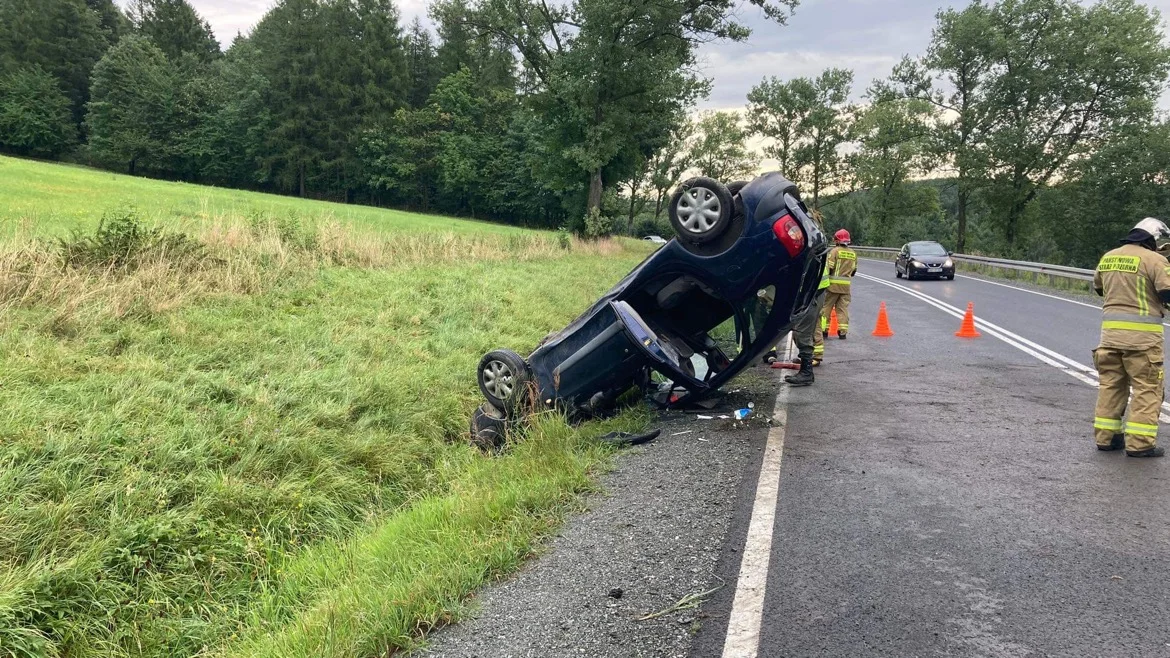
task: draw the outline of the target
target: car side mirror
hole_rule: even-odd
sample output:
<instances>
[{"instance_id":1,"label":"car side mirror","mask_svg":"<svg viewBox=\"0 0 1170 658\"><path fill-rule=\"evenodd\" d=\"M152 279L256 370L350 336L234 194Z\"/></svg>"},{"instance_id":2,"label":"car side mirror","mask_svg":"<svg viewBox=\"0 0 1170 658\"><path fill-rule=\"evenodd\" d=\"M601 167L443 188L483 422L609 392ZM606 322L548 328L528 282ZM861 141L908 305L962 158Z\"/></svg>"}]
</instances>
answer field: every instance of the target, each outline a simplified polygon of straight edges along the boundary
<instances>
[{"instance_id":1,"label":"car side mirror","mask_svg":"<svg viewBox=\"0 0 1170 658\"><path fill-rule=\"evenodd\" d=\"M948 250L947 255L949 256L953 256L953 252Z\"/></svg>"}]
</instances>

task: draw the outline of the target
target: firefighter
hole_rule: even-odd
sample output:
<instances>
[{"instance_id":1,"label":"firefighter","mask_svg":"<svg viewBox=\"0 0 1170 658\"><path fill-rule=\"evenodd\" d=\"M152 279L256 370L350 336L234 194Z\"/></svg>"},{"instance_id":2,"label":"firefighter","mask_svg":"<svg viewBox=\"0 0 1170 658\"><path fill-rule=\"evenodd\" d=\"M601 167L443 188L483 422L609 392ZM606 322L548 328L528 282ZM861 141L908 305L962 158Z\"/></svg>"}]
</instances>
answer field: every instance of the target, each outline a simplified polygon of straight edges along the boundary
<instances>
[{"instance_id":1,"label":"firefighter","mask_svg":"<svg viewBox=\"0 0 1170 658\"><path fill-rule=\"evenodd\" d=\"M837 310L838 328L838 339L846 339L849 327L848 309L851 299L851 279L857 272L857 257L855 252L848 248L851 240L848 230L842 229L835 233L834 237L836 244L827 257L826 269L829 277L829 284L822 315L822 337L828 338L828 320L833 310Z\"/></svg>"},{"instance_id":2,"label":"firefighter","mask_svg":"<svg viewBox=\"0 0 1170 658\"><path fill-rule=\"evenodd\" d=\"M1159 418L1164 388L1163 355L1163 327L1164 305L1170 303L1170 262L1157 251L1156 239L1170 237L1170 228L1160 220L1146 217L1122 241L1121 246L1105 254L1096 269L1093 288L1104 300L1100 345L1093 353L1100 381L1094 421L1096 443L1099 450L1112 451L1124 448L1129 457L1163 457L1164 449L1156 446Z\"/></svg>"},{"instance_id":3,"label":"firefighter","mask_svg":"<svg viewBox=\"0 0 1170 658\"><path fill-rule=\"evenodd\" d=\"M815 298L806 313L792 329L793 340L798 349L798 363L800 367L798 373L785 377L785 381L794 386L807 386L813 384L815 380L812 368L821 364L824 354L824 345L822 333L818 326L821 322L823 306L825 302L826 292L830 285L827 265L822 271L822 275ZM812 216L820 228L820 214L814 210Z\"/></svg>"},{"instance_id":4,"label":"firefighter","mask_svg":"<svg viewBox=\"0 0 1170 658\"><path fill-rule=\"evenodd\" d=\"M826 268L813 301L805 314L792 329L793 340L798 350L799 371L795 374L785 377L785 381L794 386L808 386L814 383L813 367L819 366L823 359L824 351L823 338L819 327L823 305L825 301L829 281Z\"/></svg>"}]
</instances>

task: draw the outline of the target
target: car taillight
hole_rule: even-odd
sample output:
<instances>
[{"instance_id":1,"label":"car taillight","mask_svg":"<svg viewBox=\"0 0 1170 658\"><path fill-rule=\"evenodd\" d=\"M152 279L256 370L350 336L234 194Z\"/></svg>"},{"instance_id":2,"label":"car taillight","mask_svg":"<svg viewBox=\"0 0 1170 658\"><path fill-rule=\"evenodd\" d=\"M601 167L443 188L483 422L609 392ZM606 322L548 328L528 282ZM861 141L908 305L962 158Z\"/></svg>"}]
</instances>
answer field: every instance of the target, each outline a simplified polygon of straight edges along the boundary
<instances>
[{"instance_id":1,"label":"car taillight","mask_svg":"<svg viewBox=\"0 0 1170 658\"><path fill-rule=\"evenodd\" d=\"M785 215L776 221L773 225L773 230L776 235L784 246L791 257L794 257L801 252L804 246L804 234L798 222L790 215Z\"/></svg>"}]
</instances>

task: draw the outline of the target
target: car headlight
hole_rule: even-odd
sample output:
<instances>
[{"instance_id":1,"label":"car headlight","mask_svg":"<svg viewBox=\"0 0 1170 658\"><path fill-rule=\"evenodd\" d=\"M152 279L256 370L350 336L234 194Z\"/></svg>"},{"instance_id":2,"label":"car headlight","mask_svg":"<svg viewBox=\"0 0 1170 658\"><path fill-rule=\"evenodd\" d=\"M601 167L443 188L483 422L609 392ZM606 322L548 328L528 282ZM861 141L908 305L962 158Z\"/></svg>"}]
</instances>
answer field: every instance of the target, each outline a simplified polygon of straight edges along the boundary
<instances>
[{"instance_id":1,"label":"car headlight","mask_svg":"<svg viewBox=\"0 0 1170 658\"><path fill-rule=\"evenodd\" d=\"M924 268L925 266L924 264L916 260L912 261L911 260L911 265L916 268Z\"/></svg>"},{"instance_id":2,"label":"car headlight","mask_svg":"<svg viewBox=\"0 0 1170 658\"><path fill-rule=\"evenodd\" d=\"M954 263L952 259L948 258L944 263L943 267L948 268L954 267Z\"/></svg>"}]
</instances>

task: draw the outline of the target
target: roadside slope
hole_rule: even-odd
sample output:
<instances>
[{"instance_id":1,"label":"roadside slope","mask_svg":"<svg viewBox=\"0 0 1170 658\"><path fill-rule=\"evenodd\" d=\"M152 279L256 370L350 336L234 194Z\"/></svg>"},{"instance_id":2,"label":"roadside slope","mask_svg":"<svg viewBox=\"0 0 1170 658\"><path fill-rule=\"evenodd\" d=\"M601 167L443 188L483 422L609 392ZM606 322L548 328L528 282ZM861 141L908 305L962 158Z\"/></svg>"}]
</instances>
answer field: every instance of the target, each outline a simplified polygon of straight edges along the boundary
<instances>
[{"instance_id":1,"label":"roadside slope","mask_svg":"<svg viewBox=\"0 0 1170 658\"><path fill-rule=\"evenodd\" d=\"M419 633L448 617L475 586L515 567L561 519L574 495L589 488L606 455L553 417L533 428L526 444L500 458L487 457L463 443L470 411L478 401L473 369L484 352L502 345L523 351L569 321L646 255L641 245L614 241L562 244L546 233L386 233L271 214L259 221L210 219L189 231L169 227L157 234L142 215L121 212L104 233L85 232L63 244L9 241L0 248L0 428L0 565L0 647L17 655L188 656L199 654L376 656L413 644ZM175 206L176 225L197 221ZM319 625L335 613L355 623Z\"/></svg>"}]
</instances>

